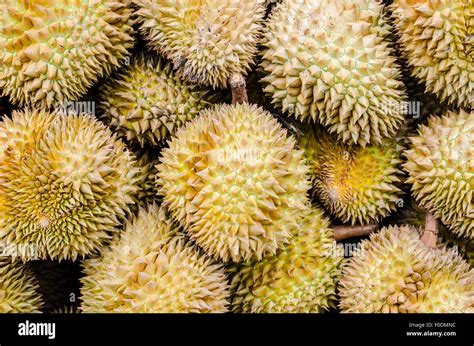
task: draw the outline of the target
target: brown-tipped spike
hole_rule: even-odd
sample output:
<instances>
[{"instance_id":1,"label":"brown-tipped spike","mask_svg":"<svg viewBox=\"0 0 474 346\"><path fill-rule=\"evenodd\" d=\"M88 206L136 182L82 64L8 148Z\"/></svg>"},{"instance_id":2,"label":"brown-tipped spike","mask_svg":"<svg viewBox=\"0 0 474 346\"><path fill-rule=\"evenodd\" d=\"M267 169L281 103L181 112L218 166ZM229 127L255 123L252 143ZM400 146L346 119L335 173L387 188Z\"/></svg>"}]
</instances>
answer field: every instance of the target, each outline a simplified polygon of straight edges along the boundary
<instances>
[{"instance_id":1,"label":"brown-tipped spike","mask_svg":"<svg viewBox=\"0 0 474 346\"><path fill-rule=\"evenodd\" d=\"M337 226L333 228L334 236L336 241L338 241L349 238L368 235L373 232L377 229L377 225L355 226L349 226L343 225L341 226Z\"/></svg>"},{"instance_id":2,"label":"brown-tipped spike","mask_svg":"<svg viewBox=\"0 0 474 346\"><path fill-rule=\"evenodd\" d=\"M425 225L425 229L420 239L425 245L432 248L436 248L437 241L439 229L437 220L431 213L427 213L426 216Z\"/></svg>"},{"instance_id":3,"label":"brown-tipped spike","mask_svg":"<svg viewBox=\"0 0 474 346\"><path fill-rule=\"evenodd\" d=\"M239 73L234 73L229 79L229 85L231 89L232 93L232 104L244 103L248 102L248 99L246 87L246 83L245 79L243 75Z\"/></svg>"}]
</instances>

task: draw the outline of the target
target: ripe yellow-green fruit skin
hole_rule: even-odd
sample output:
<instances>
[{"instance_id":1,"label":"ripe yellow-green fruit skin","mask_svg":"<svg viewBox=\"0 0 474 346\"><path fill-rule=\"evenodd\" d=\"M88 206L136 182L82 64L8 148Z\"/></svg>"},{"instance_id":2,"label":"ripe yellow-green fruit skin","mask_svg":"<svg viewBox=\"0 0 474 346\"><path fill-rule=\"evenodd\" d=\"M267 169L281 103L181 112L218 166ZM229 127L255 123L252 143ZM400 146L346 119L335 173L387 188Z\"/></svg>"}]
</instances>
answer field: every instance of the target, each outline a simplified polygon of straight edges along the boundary
<instances>
[{"instance_id":1,"label":"ripe yellow-green fruit skin","mask_svg":"<svg viewBox=\"0 0 474 346\"><path fill-rule=\"evenodd\" d=\"M169 147L162 150L161 164L157 165L159 194L163 196L163 204L188 233L190 237L212 257L225 261L231 260L235 262L253 259L260 259L266 255L272 255L288 241L293 230L298 227L296 213L305 208L308 200L307 193L310 186L307 167L304 162L303 152L295 149L295 141L268 112L254 105L241 104L237 105L221 105L202 111L198 117L181 127L169 143Z\"/></svg>"},{"instance_id":2,"label":"ripe yellow-green fruit skin","mask_svg":"<svg viewBox=\"0 0 474 346\"><path fill-rule=\"evenodd\" d=\"M107 127L88 115L65 114L57 112L37 111L27 110L23 112L14 112L11 119L4 117L0 125L0 244L4 246L16 246L19 250L18 256L24 259L50 259L57 260L82 258L101 247L117 229L129 208L138 189L136 185L138 170L135 166L135 159L122 142L115 137Z\"/></svg>"},{"instance_id":3,"label":"ripe yellow-green fruit skin","mask_svg":"<svg viewBox=\"0 0 474 346\"><path fill-rule=\"evenodd\" d=\"M133 46L130 0L34 0L3 0L0 4L0 93L19 105L40 108L56 108L66 102L76 100L101 77L108 74L128 56L127 50Z\"/></svg>"},{"instance_id":4,"label":"ripe yellow-green fruit skin","mask_svg":"<svg viewBox=\"0 0 474 346\"><path fill-rule=\"evenodd\" d=\"M226 87L229 77L235 73L245 74L249 70L257 51L257 47L265 9L263 0L134 0L137 10L136 14L141 32L151 48L172 62L178 76L191 82L218 88Z\"/></svg>"},{"instance_id":5,"label":"ripe yellow-green fruit skin","mask_svg":"<svg viewBox=\"0 0 474 346\"><path fill-rule=\"evenodd\" d=\"M399 35L403 53L412 69L412 74L425 82L427 91L437 94L440 99L458 107L473 108L474 104L474 3L470 0L395 0L391 6L395 25Z\"/></svg>"},{"instance_id":6,"label":"ripe yellow-green fruit skin","mask_svg":"<svg viewBox=\"0 0 474 346\"><path fill-rule=\"evenodd\" d=\"M85 276L81 279L82 283L81 311L88 313L102 312L137 313L210 313L227 311L228 286L223 268L219 265L215 264L194 246L186 244L185 239L166 214L165 210L153 204L145 209L141 208L136 217L126 223L125 229L98 258L87 260L84 264Z\"/></svg>"},{"instance_id":7,"label":"ripe yellow-green fruit skin","mask_svg":"<svg viewBox=\"0 0 474 346\"><path fill-rule=\"evenodd\" d=\"M474 112L466 112L461 110L456 112L449 111L442 117L432 117L428 119L428 124L419 126L417 135L410 138L411 148L405 152L408 161L403 165L409 176L406 182L412 184L412 193L419 205L432 213L444 223L456 235L474 240Z\"/></svg>"},{"instance_id":8,"label":"ripe yellow-green fruit skin","mask_svg":"<svg viewBox=\"0 0 474 346\"><path fill-rule=\"evenodd\" d=\"M389 33L389 27L383 14L383 6L379 1L331 0L314 1L310 0L286 0L276 6L269 19L262 44L264 48L261 66L267 75L262 80L265 87L264 91L276 107L302 121L313 121L324 125L342 141L363 146L370 144L381 144L384 137L394 137L403 120L403 109L401 105L406 96L398 67L391 55L392 51L385 39Z\"/></svg>"},{"instance_id":9,"label":"ripe yellow-green fruit skin","mask_svg":"<svg viewBox=\"0 0 474 346\"><path fill-rule=\"evenodd\" d=\"M152 145L158 145L185 122L195 117L201 110L210 105L211 97L206 90L196 85L185 82L176 77L169 64L159 59L149 58L140 55L131 61L130 65L122 72L118 73L114 79L110 79L101 87L99 109L102 114L102 118L114 128L120 136L143 146L147 144Z\"/></svg>"},{"instance_id":10,"label":"ripe yellow-green fruit skin","mask_svg":"<svg viewBox=\"0 0 474 346\"><path fill-rule=\"evenodd\" d=\"M308 127L300 138L300 147L305 150L305 156L309 166L315 194L324 207L333 215L345 223L358 224L364 225L378 221L397 208L397 204L401 201L402 192L399 187L402 171L398 168L401 161L401 147L393 140L385 140L383 144L363 147L348 145L338 141L336 137L319 127Z\"/></svg>"},{"instance_id":11,"label":"ripe yellow-green fruit skin","mask_svg":"<svg viewBox=\"0 0 474 346\"><path fill-rule=\"evenodd\" d=\"M343 269L343 275L339 285L340 307L343 312L368 313L441 313L474 312L474 270L470 269L468 264L455 252L446 248L436 249L429 248L420 241L418 230L407 226L390 226L370 236L370 240L363 240L358 255L351 258Z\"/></svg>"},{"instance_id":12,"label":"ripe yellow-green fruit skin","mask_svg":"<svg viewBox=\"0 0 474 346\"><path fill-rule=\"evenodd\" d=\"M5 257L0 257L0 313L35 313L40 312L43 304L41 296L38 292L39 286L32 272L27 268L25 264L13 261L9 258Z\"/></svg>"},{"instance_id":13,"label":"ripe yellow-green fruit skin","mask_svg":"<svg viewBox=\"0 0 474 346\"><path fill-rule=\"evenodd\" d=\"M275 255L268 256L257 262L253 261L236 265L229 269L231 276L231 292L232 296L231 307L232 312L257 313L297 313L322 312L336 306L336 284L341 274L342 253L338 250L328 221L319 210L310 207L301 214L300 226L294 233L288 244Z\"/></svg>"}]
</instances>

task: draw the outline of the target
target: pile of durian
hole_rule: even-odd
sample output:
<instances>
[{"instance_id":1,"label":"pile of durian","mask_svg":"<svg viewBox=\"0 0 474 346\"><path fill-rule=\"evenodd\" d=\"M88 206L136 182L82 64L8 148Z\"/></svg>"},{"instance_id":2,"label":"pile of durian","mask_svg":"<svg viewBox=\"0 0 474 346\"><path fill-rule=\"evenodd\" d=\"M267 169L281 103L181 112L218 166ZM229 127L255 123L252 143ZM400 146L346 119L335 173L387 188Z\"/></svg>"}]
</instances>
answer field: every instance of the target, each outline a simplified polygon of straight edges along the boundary
<instances>
[{"instance_id":1,"label":"pile of durian","mask_svg":"<svg viewBox=\"0 0 474 346\"><path fill-rule=\"evenodd\" d=\"M369 313L474 312L474 65L474 0L266 0L1 0L0 13L0 312L107 313L251 313L346 312Z\"/></svg>"}]
</instances>

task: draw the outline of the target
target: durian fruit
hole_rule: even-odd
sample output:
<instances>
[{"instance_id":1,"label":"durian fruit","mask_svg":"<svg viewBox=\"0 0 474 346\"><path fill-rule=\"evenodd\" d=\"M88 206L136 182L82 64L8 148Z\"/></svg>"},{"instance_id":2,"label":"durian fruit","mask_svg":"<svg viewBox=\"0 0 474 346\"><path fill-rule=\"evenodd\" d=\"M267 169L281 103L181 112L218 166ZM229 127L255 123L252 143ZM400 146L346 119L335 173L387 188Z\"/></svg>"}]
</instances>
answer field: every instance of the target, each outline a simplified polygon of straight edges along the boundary
<instances>
[{"instance_id":1,"label":"durian fruit","mask_svg":"<svg viewBox=\"0 0 474 346\"><path fill-rule=\"evenodd\" d=\"M178 76L191 82L218 88L225 87L230 76L237 73L244 74L249 70L255 56L265 10L264 0L134 0L137 10L136 14L141 32L151 48L171 61Z\"/></svg>"},{"instance_id":2,"label":"durian fruit","mask_svg":"<svg viewBox=\"0 0 474 346\"><path fill-rule=\"evenodd\" d=\"M430 117L427 124L419 127L417 136L410 138L411 148L405 152L407 159L404 167L409 174L407 182L411 184L413 195L420 206L431 212L445 224L456 235L474 240L474 111L467 112L461 110L456 112L448 111L443 117Z\"/></svg>"},{"instance_id":3,"label":"durian fruit","mask_svg":"<svg viewBox=\"0 0 474 346\"><path fill-rule=\"evenodd\" d=\"M261 108L248 104L222 105L202 111L199 116L179 129L167 148L162 150L161 164L157 165L159 194L163 196L163 204L186 230L191 238L211 256L217 259L236 262L262 258L273 254L287 242L293 230L298 227L296 214L305 208L308 201L307 192L310 186L302 151L295 149L295 142L270 114Z\"/></svg>"},{"instance_id":4,"label":"durian fruit","mask_svg":"<svg viewBox=\"0 0 474 346\"><path fill-rule=\"evenodd\" d=\"M323 206L333 215L345 223L358 224L364 225L378 221L397 208L397 204L401 199L402 192L398 185L402 176L402 172L398 167L401 162L401 153L396 141L386 139L384 144L376 146L372 145L364 147L346 145L319 127L306 128L305 135L300 137L300 147L304 149L314 187L314 193Z\"/></svg>"},{"instance_id":5,"label":"durian fruit","mask_svg":"<svg viewBox=\"0 0 474 346\"><path fill-rule=\"evenodd\" d=\"M315 1L307 0L287 0L276 6L269 19L263 41L264 51L261 66L267 75L262 80L265 86L264 91L271 99L276 107L300 120L317 122L327 127L331 133L336 133L339 139L345 142L358 144L362 146L382 143L383 138L394 137L404 118L402 103L405 99L405 93L399 70L392 55L392 51L385 39L389 34L390 30L383 13L383 6L379 1L367 0L342 0L338 1L328 0Z\"/></svg>"},{"instance_id":6,"label":"durian fruit","mask_svg":"<svg viewBox=\"0 0 474 346\"><path fill-rule=\"evenodd\" d=\"M35 111L27 110L23 112L14 112L11 119L4 117L0 125L0 245L19 247L18 256L24 259L51 259L56 260L81 258L100 248L116 230L134 200L134 195L138 189L136 185L138 170L135 166L135 158L107 127L88 115L67 115L57 112Z\"/></svg>"},{"instance_id":7,"label":"durian fruit","mask_svg":"<svg viewBox=\"0 0 474 346\"><path fill-rule=\"evenodd\" d=\"M133 46L130 0L95 0L91 1L69 0L3 0L0 4L0 95L9 95L9 99L21 106L49 107L59 107L66 102L77 100L100 77L110 73L113 68L119 66L128 55L127 50Z\"/></svg>"},{"instance_id":8,"label":"durian fruit","mask_svg":"<svg viewBox=\"0 0 474 346\"><path fill-rule=\"evenodd\" d=\"M392 30L388 38L392 44L398 65L400 66L402 80L405 86L408 100L404 105L405 107L405 119L404 126L412 127L421 120L423 121L431 115L441 115L448 110L448 102L443 102L433 93L425 91L425 84L418 78L413 76L412 69L407 60L407 57L403 54L399 36L396 30ZM393 27L395 27L394 19L390 7L386 6L387 22Z\"/></svg>"},{"instance_id":9,"label":"durian fruit","mask_svg":"<svg viewBox=\"0 0 474 346\"><path fill-rule=\"evenodd\" d=\"M336 283L340 278L341 272L340 267L343 259L342 254L337 248L332 232L328 227L329 222L317 208L309 208L304 211L299 222L300 227L296 230L288 245L276 254L265 257L260 262L249 262L233 266L228 270L231 274L231 310L235 312L256 313L289 313L322 312L336 306Z\"/></svg>"},{"instance_id":10,"label":"durian fruit","mask_svg":"<svg viewBox=\"0 0 474 346\"><path fill-rule=\"evenodd\" d=\"M103 312L138 313L172 313L183 312L200 313L227 312L228 286L223 268L219 265L213 263L194 246L186 244L185 239L167 216L164 209L154 204L145 209L141 208L137 216L127 223L119 238L114 239L109 248L103 251L101 257L84 261L84 276L81 280L82 284L82 312L91 313Z\"/></svg>"},{"instance_id":11,"label":"durian fruit","mask_svg":"<svg viewBox=\"0 0 474 346\"><path fill-rule=\"evenodd\" d=\"M32 272L24 264L11 260L11 258L4 257L0 257L0 313L35 313L39 312L43 304L42 299L38 291L39 286Z\"/></svg>"},{"instance_id":12,"label":"durian fruit","mask_svg":"<svg viewBox=\"0 0 474 346\"><path fill-rule=\"evenodd\" d=\"M440 99L456 106L470 108L474 107L474 17L473 13L474 7L472 0L394 0L391 7L395 24L399 35L403 53L412 68L412 74L425 82L427 91L437 94Z\"/></svg>"},{"instance_id":13,"label":"durian fruit","mask_svg":"<svg viewBox=\"0 0 474 346\"><path fill-rule=\"evenodd\" d=\"M185 122L195 117L201 109L209 106L212 98L204 88L182 81L176 77L169 64L159 59L150 58L140 55L131 61L130 65L122 72L118 73L116 77L105 82L101 87L99 109L104 120L116 130L120 136L143 146L147 144L158 145Z\"/></svg>"},{"instance_id":14,"label":"durian fruit","mask_svg":"<svg viewBox=\"0 0 474 346\"><path fill-rule=\"evenodd\" d=\"M339 285L340 307L344 312L371 313L375 312L388 313L439 313L474 312L474 271L455 251L444 248L440 249L431 249L421 242L417 230L407 226L390 226L370 236L370 240L363 240L358 255L351 258L343 270L343 275Z\"/></svg>"}]
</instances>

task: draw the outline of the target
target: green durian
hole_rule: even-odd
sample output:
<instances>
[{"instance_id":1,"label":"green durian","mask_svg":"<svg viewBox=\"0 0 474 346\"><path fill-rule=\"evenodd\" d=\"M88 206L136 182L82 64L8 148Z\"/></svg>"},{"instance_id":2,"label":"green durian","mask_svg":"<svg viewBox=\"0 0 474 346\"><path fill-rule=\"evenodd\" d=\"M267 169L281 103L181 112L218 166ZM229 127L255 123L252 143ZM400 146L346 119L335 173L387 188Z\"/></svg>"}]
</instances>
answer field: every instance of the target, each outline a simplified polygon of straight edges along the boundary
<instances>
[{"instance_id":1,"label":"green durian","mask_svg":"<svg viewBox=\"0 0 474 346\"><path fill-rule=\"evenodd\" d=\"M29 313L40 312L43 304L42 298L38 291L39 287L35 277L26 265L12 260L11 258L5 257L0 257L0 313Z\"/></svg>"},{"instance_id":2,"label":"green durian","mask_svg":"<svg viewBox=\"0 0 474 346\"><path fill-rule=\"evenodd\" d=\"M122 63L128 55L128 51L133 45L130 0L95 0L91 1L73 0L3 0L0 4L0 95L8 96L11 101L21 106L29 106L39 108L59 108L67 102L78 100L100 77L107 75Z\"/></svg>"},{"instance_id":3,"label":"green durian","mask_svg":"<svg viewBox=\"0 0 474 346\"><path fill-rule=\"evenodd\" d=\"M474 271L455 251L444 248L433 249L428 247L420 240L418 230L407 226L391 226L371 235L369 240L363 240L357 255L350 259L343 270L343 275L339 285L340 307L343 312L370 313L439 313L474 312Z\"/></svg>"},{"instance_id":4,"label":"green durian","mask_svg":"<svg viewBox=\"0 0 474 346\"><path fill-rule=\"evenodd\" d=\"M426 90L435 94L442 100L458 107L474 108L474 4L472 0L394 0L391 6L394 22L398 32L403 54L412 69L412 74L422 80L426 86Z\"/></svg>"},{"instance_id":5,"label":"green durian","mask_svg":"<svg viewBox=\"0 0 474 346\"><path fill-rule=\"evenodd\" d=\"M50 259L57 260L82 258L97 250L107 242L125 217L137 191L138 170L135 166L135 158L122 142L115 137L108 128L89 115L83 114L66 115L59 112L25 110L21 112L14 112L11 119L4 117L0 123L0 246L14 246L19 249L17 255L23 259Z\"/></svg>"},{"instance_id":6,"label":"green durian","mask_svg":"<svg viewBox=\"0 0 474 346\"><path fill-rule=\"evenodd\" d=\"M206 313L227 311L228 286L223 268L219 265L212 262L195 247L186 243L185 239L167 216L163 208L152 205L145 209L141 208L136 217L126 223L124 230L99 257L85 261L84 266L85 275L82 279L81 311L88 313L104 312L109 313Z\"/></svg>"},{"instance_id":7,"label":"green durian","mask_svg":"<svg viewBox=\"0 0 474 346\"><path fill-rule=\"evenodd\" d=\"M322 312L336 306L336 285L341 275L342 252L338 250L328 221L318 209L310 207L302 213L298 228L294 233L288 244L276 254L265 257L259 261L253 261L232 266L228 269L231 276L231 291L232 295L231 308L233 312L258 313L266 312L293 313Z\"/></svg>"},{"instance_id":8,"label":"green durian","mask_svg":"<svg viewBox=\"0 0 474 346\"><path fill-rule=\"evenodd\" d=\"M313 1L309 0L286 0L276 6L268 21L262 44L264 48L261 67L267 75L262 79L264 91L271 99L275 107L303 121L313 121L324 125L342 141L363 146L370 144L381 144L384 138L395 136L403 121L403 103L406 97L399 69L391 55L392 51L386 39L390 32L390 28L384 16L382 4L378 1L366 0L361 1L349 0L334 1L330 0Z\"/></svg>"},{"instance_id":9,"label":"green durian","mask_svg":"<svg viewBox=\"0 0 474 346\"><path fill-rule=\"evenodd\" d=\"M420 206L432 213L444 223L456 235L474 240L474 112L466 112L461 110L456 112L449 111L442 117L432 117L428 119L428 124L419 126L417 135L410 138L411 148L405 152L408 161L403 165L409 176L406 183L412 184L411 189L414 197Z\"/></svg>"},{"instance_id":10,"label":"green durian","mask_svg":"<svg viewBox=\"0 0 474 346\"><path fill-rule=\"evenodd\" d=\"M217 259L236 262L262 258L274 254L287 243L293 230L298 227L296 214L308 204L307 192L310 186L307 167L304 162L303 152L295 148L295 141L268 112L256 106L247 104L221 105L202 111L200 115L180 128L169 143L169 147L162 150L161 164L157 165L159 194L163 197L163 204L183 227L189 236L211 256Z\"/></svg>"},{"instance_id":11,"label":"green durian","mask_svg":"<svg viewBox=\"0 0 474 346\"><path fill-rule=\"evenodd\" d=\"M397 208L397 204L401 201L402 192L399 186L402 176L399 166L401 162L401 147L393 140L385 140L383 144L363 147L347 145L337 140L335 136L330 134L319 127L307 127L304 135L300 137L300 147L304 149L314 188L314 194L325 208L333 215L345 223L358 224L364 225L378 221Z\"/></svg>"},{"instance_id":12,"label":"green durian","mask_svg":"<svg viewBox=\"0 0 474 346\"><path fill-rule=\"evenodd\" d=\"M119 73L112 79L107 80L101 87L99 109L102 113L102 117L110 126L116 130L119 136L143 146L147 144L156 145L160 144L172 134L185 122L195 117L199 111L211 105L212 97L208 91L196 85L182 81L176 76L169 64L160 59L148 58L143 55L139 55L131 61L130 65L123 71Z\"/></svg>"},{"instance_id":13,"label":"green durian","mask_svg":"<svg viewBox=\"0 0 474 346\"><path fill-rule=\"evenodd\" d=\"M162 0L134 0L137 10L136 15L141 32L151 48L172 62L178 76L191 82L218 88L227 87L228 79L234 74L244 74L249 70L257 51L257 45L262 26L262 22L265 11L264 0L180 0L176 1Z\"/></svg>"}]
</instances>

